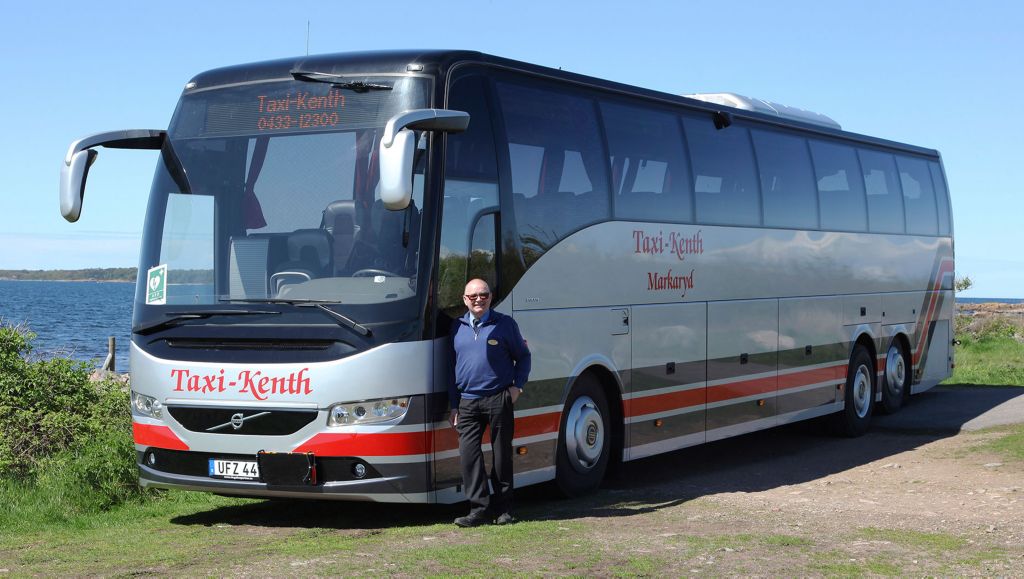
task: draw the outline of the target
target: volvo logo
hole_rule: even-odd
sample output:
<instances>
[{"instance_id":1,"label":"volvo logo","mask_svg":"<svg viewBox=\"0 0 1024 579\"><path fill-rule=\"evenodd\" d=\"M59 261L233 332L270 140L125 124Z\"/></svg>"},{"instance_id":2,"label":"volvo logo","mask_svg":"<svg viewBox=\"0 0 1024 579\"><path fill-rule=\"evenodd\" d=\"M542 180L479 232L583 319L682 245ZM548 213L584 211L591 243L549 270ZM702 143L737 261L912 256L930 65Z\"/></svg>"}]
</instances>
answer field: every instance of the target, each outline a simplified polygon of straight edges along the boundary
<instances>
[{"instance_id":1,"label":"volvo logo","mask_svg":"<svg viewBox=\"0 0 1024 579\"><path fill-rule=\"evenodd\" d=\"M207 431L210 432L221 430L230 426L236 431L241 429L244 425L246 421L254 419L271 414L271 412L266 411L247 416L241 412L233 414L228 422L208 428Z\"/></svg>"}]
</instances>

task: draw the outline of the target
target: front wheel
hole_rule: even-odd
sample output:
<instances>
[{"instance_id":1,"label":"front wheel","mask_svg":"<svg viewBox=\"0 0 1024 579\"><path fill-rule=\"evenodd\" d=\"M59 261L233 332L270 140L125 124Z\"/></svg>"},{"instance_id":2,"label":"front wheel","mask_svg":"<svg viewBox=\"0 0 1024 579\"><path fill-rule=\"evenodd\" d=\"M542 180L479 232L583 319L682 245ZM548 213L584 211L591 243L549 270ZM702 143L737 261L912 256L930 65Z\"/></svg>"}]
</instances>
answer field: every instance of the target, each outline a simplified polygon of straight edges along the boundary
<instances>
[{"instance_id":1,"label":"front wheel","mask_svg":"<svg viewBox=\"0 0 1024 579\"><path fill-rule=\"evenodd\" d=\"M871 419L875 395L875 363L865 346L857 345L852 353L848 369L848 375L844 391L845 408L834 416L834 424L836 431L843 436L856 437L863 435L867 430Z\"/></svg>"},{"instance_id":2,"label":"front wheel","mask_svg":"<svg viewBox=\"0 0 1024 579\"><path fill-rule=\"evenodd\" d=\"M563 412L559 434L556 467L556 484L563 495L570 497L578 496L594 490L600 485L609 463L611 435L608 406L603 390L594 378L587 374L578 378L568 398Z\"/></svg>"}]
</instances>

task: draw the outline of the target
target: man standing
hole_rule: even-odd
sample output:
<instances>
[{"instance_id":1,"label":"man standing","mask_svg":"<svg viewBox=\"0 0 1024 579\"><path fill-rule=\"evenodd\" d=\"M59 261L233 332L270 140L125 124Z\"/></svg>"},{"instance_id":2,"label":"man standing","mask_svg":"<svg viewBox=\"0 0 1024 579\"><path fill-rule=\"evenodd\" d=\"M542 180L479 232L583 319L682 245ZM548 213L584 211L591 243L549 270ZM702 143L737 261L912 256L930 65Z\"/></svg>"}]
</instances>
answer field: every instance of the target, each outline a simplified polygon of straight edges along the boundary
<instances>
[{"instance_id":1,"label":"man standing","mask_svg":"<svg viewBox=\"0 0 1024 579\"><path fill-rule=\"evenodd\" d=\"M513 406L522 392L530 371L531 355L516 323L512 318L490 309L492 294L487 282L475 278L465 286L464 302L468 309L467 314L453 321L451 334L454 354L454 376L449 387L451 406L450 422L458 433L463 481L471 509L469 514L455 519L455 524L461 527L477 526L494 520L497 525L514 522L511 509L513 483L512 444L514 432ZM492 480L494 494L490 496L485 462L481 446L484 432L489 425L492 447Z\"/></svg>"}]
</instances>

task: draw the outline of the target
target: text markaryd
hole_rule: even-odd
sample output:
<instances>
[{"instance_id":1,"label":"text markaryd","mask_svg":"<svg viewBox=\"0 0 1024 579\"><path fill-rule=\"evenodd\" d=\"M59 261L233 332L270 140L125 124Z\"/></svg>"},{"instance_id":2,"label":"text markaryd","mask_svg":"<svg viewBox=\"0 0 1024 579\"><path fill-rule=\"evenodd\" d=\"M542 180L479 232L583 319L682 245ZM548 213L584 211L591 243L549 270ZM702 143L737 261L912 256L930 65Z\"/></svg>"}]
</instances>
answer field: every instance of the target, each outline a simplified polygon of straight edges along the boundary
<instances>
[{"instance_id":1,"label":"text markaryd","mask_svg":"<svg viewBox=\"0 0 1024 579\"><path fill-rule=\"evenodd\" d=\"M273 395L308 395L312 393L310 379L305 374L310 368L304 369L281 376L265 376L262 371L240 370L234 380L229 380L224 369L214 374L198 374L185 369L171 369L171 378L175 381L174 392L188 392L204 394L225 392L231 389L241 394L248 394L257 400L266 400Z\"/></svg>"}]
</instances>

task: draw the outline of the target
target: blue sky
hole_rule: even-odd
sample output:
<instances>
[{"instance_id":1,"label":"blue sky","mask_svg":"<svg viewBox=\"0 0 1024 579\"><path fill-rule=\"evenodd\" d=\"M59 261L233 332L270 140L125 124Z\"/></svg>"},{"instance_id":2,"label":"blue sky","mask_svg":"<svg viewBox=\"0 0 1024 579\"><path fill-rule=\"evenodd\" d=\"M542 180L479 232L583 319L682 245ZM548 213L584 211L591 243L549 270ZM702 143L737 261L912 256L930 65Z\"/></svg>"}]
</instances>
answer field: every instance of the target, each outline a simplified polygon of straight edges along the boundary
<instances>
[{"instance_id":1,"label":"blue sky","mask_svg":"<svg viewBox=\"0 0 1024 579\"><path fill-rule=\"evenodd\" d=\"M183 86L195 73L221 66L304 54L309 21L311 54L387 48L467 48L674 93L731 91L825 113L852 131L938 149L942 153L953 199L958 275L969 275L976 284L965 296L1024 298L1024 189L1014 175L1024 164L1024 108L1017 104L1024 89L1024 2L895 1L829 2L777 1L685 2L519 1L385 2L176 2L17 3L8 7L0 24L0 253L0 270L136 266L141 225L156 154L103 149L92 171L82 219L72 225L59 216L57 190L60 162L71 140L90 133L121 128L165 128Z\"/></svg>"}]
</instances>

